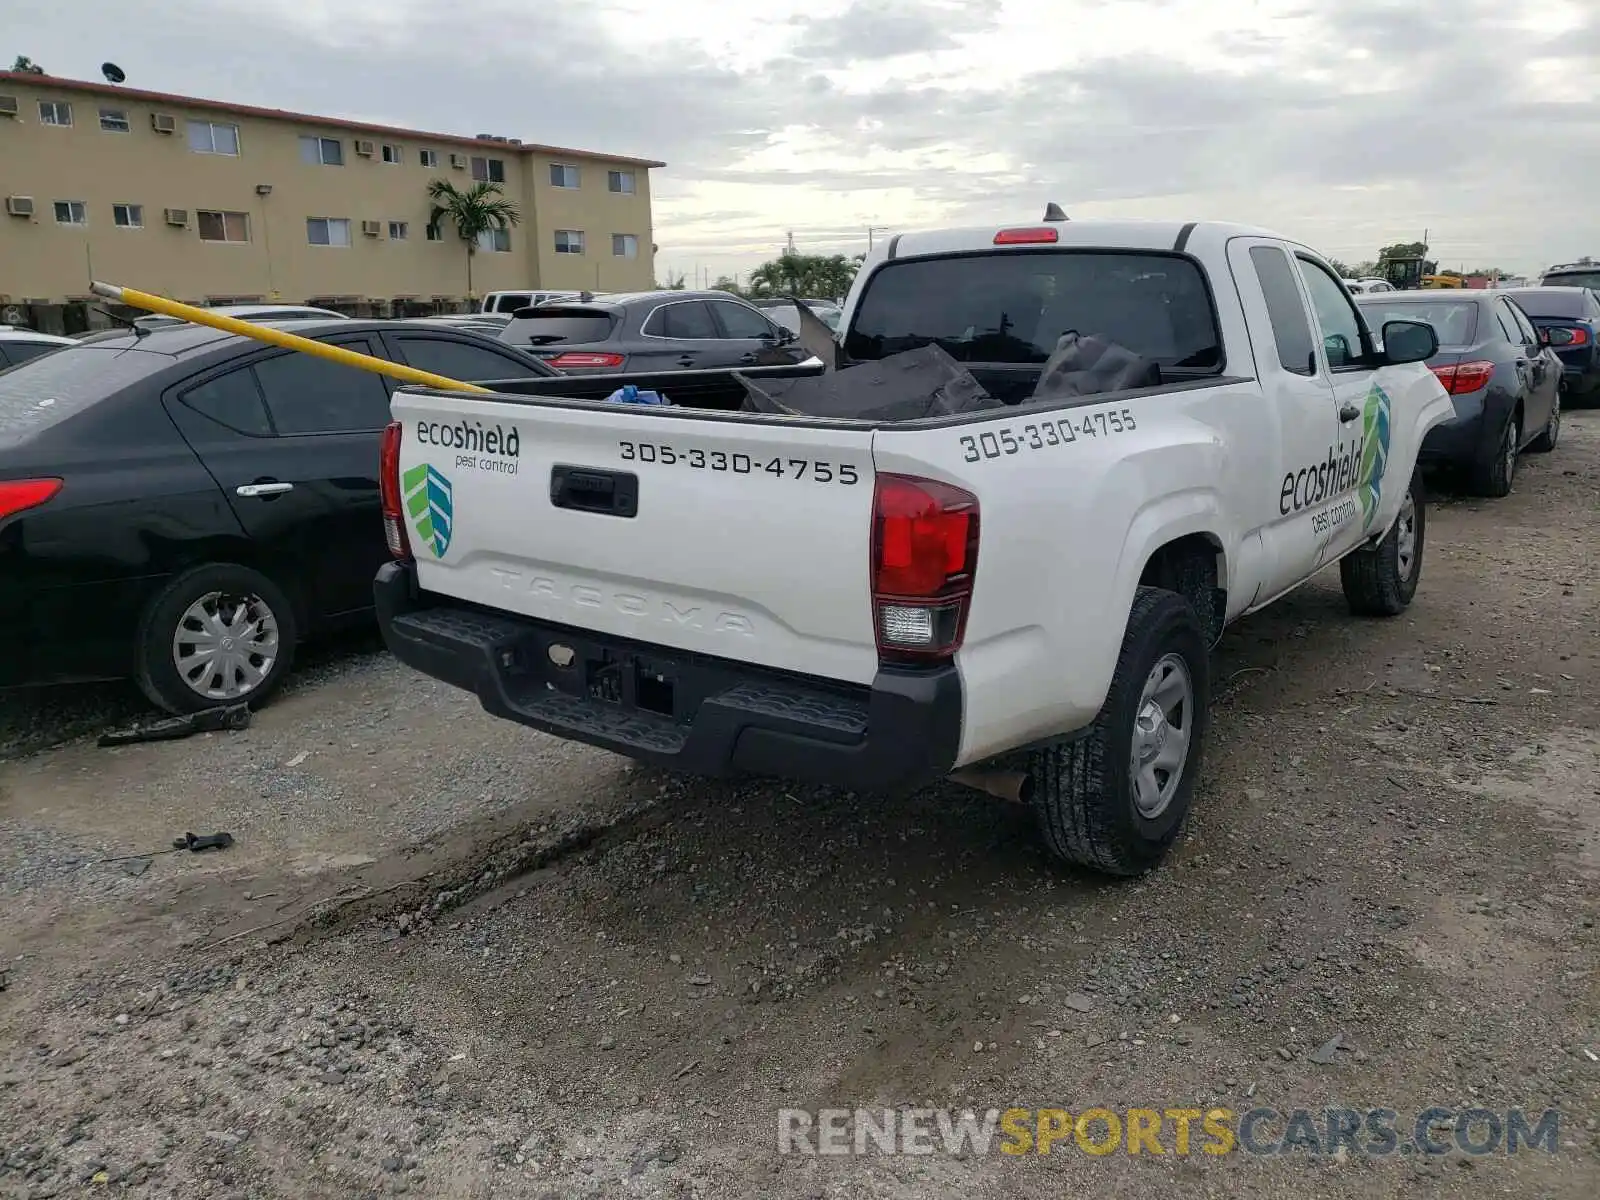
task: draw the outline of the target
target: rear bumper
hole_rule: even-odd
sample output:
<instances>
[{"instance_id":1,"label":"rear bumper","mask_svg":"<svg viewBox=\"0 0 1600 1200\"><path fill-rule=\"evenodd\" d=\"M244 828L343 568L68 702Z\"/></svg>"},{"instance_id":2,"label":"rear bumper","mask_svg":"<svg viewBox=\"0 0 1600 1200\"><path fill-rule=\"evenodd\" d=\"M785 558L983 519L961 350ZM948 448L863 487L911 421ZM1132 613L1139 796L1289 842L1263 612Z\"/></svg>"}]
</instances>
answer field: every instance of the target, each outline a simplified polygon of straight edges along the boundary
<instances>
[{"instance_id":1,"label":"rear bumper","mask_svg":"<svg viewBox=\"0 0 1600 1200\"><path fill-rule=\"evenodd\" d=\"M1419 463L1425 466L1469 466L1496 452L1504 425L1504 414L1490 395L1491 389L1486 388L1477 392L1451 396L1456 414L1427 433L1419 454Z\"/></svg>"},{"instance_id":2,"label":"rear bumper","mask_svg":"<svg viewBox=\"0 0 1600 1200\"><path fill-rule=\"evenodd\" d=\"M881 668L871 687L851 686L620 639L476 607L418 591L413 567L392 562L381 567L375 582L375 605L385 642L398 659L415 669L477 695L486 711L499 717L652 764L710 776L763 775L879 792L911 789L947 776L955 762L961 738L963 698L959 673L953 665L923 671Z\"/></svg>"},{"instance_id":3,"label":"rear bumper","mask_svg":"<svg viewBox=\"0 0 1600 1200\"><path fill-rule=\"evenodd\" d=\"M1600 366L1583 366L1563 365L1562 382L1567 393L1576 396L1587 396L1600 389Z\"/></svg>"}]
</instances>

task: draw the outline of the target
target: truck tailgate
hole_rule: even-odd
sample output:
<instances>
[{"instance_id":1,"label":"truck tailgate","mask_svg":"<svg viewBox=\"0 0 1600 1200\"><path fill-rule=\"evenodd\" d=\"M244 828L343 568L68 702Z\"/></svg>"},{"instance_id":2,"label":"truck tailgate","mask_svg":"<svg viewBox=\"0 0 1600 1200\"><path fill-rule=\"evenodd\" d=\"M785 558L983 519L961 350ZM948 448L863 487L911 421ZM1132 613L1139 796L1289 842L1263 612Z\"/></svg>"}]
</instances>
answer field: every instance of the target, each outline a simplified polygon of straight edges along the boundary
<instances>
[{"instance_id":1,"label":"truck tailgate","mask_svg":"<svg viewBox=\"0 0 1600 1200\"><path fill-rule=\"evenodd\" d=\"M873 496L872 431L750 416L706 415L625 405L553 405L401 390L391 408L402 429L399 467L409 534L421 589L539 619L698 653L856 683L870 683L878 668L868 579Z\"/></svg>"}]
</instances>

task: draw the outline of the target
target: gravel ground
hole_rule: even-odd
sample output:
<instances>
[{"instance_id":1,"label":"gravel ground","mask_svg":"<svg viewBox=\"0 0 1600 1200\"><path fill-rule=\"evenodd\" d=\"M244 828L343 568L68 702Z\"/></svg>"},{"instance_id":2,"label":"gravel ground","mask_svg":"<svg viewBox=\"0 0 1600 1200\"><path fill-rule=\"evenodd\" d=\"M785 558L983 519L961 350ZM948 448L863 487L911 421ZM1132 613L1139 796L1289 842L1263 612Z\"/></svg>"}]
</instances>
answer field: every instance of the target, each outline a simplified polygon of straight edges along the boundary
<instances>
[{"instance_id":1,"label":"gravel ground","mask_svg":"<svg viewBox=\"0 0 1600 1200\"><path fill-rule=\"evenodd\" d=\"M81 737L138 711L116 688L3 703L0 732L0 896L10 917L0 943L0 1196L73 1196L100 1185L147 1197L527 1196L822 1197L1504 1196L1591 1199L1600 1193L1600 704L1600 586L1600 414L1574 413L1556 454L1527 458L1514 495L1496 503L1440 496L1431 509L1423 586L1405 618L1365 623L1346 616L1335 576L1231 630L1219 652L1214 738L1193 821L1167 867L1125 884L1057 871L1043 859L1027 813L951 785L892 801L818 788L688 781L488 719L470 699L402 669L369 645L325 655L245 732L105 751ZM1314 1108L1328 1104L1414 1113L1433 1106L1562 1110L1557 1149L1517 1156L1177 1155L1112 1154L868 1156L837 1159L776 1153L779 1107ZM239 841L220 854L153 854L181 832L222 829Z\"/></svg>"}]
</instances>

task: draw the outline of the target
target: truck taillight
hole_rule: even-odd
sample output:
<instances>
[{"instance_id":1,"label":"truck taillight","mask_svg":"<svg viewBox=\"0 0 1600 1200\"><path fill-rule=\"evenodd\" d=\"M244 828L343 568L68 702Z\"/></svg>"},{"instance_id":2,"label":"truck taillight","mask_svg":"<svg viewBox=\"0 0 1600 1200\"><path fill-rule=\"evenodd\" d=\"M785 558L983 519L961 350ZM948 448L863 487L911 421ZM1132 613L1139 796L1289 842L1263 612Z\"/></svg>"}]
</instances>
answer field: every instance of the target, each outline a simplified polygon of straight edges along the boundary
<instances>
[{"instance_id":1,"label":"truck taillight","mask_svg":"<svg viewBox=\"0 0 1600 1200\"><path fill-rule=\"evenodd\" d=\"M0 521L26 510L40 505L51 499L61 490L62 482L61 478L42 478L38 479L0 481Z\"/></svg>"},{"instance_id":2,"label":"truck taillight","mask_svg":"<svg viewBox=\"0 0 1600 1200\"><path fill-rule=\"evenodd\" d=\"M874 622L880 660L912 661L950 658L961 647L975 573L979 538L979 508L976 496L950 484L909 476L880 474L876 477L871 545Z\"/></svg>"},{"instance_id":3,"label":"truck taillight","mask_svg":"<svg viewBox=\"0 0 1600 1200\"><path fill-rule=\"evenodd\" d=\"M396 560L409 560L412 556L405 524L399 473L400 452L402 439L402 426L400 422L390 422L385 429L382 438L380 456L380 493L385 534L390 553Z\"/></svg>"}]
</instances>

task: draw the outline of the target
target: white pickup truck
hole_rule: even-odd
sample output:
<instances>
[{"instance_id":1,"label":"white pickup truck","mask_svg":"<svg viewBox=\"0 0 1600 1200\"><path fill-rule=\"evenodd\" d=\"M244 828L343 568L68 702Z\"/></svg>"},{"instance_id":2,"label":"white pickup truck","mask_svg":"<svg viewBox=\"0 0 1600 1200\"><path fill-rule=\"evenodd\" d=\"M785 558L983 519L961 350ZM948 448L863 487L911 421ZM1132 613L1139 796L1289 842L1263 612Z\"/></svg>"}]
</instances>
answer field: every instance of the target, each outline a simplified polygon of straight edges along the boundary
<instances>
[{"instance_id":1,"label":"white pickup truck","mask_svg":"<svg viewBox=\"0 0 1600 1200\"><path fill-rule=\"evenodd\" d=\"M640 760L710 775L751 772L871 791L918 787L951 775L1033 805L1048 848L1061 859L1112 874L1133 875L1156 864L1176 837L1190 803L1207 727L1209 652L1227 623L1265 606L1336 561L1350 606L1358 614L1397 615L1416 591L1424 545L1423 495L1414 468L1424 434L1452 412L1445 390L1422 363L1438 346L1431 326L1396 320L1374 335L1323 257L1265 231L1232 225L1054 221L1035 226L904 233L868 255L843 309L838 364L844 368L935 344L963 365L998 404L988 410L893 421L728 410L726 386L669 394L667 407L602 402L620 379L544 379L489 396L400 388L382 455L385 521L392 554L374 588L389 648L412 667L475 693L490 713ZM1043 365L1067 331L1099 337L1156 364L1157 383L1109 393L1033 397Z\"/></svg>"}]
</instances>

